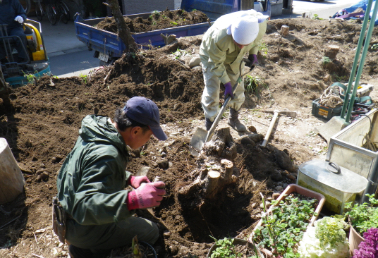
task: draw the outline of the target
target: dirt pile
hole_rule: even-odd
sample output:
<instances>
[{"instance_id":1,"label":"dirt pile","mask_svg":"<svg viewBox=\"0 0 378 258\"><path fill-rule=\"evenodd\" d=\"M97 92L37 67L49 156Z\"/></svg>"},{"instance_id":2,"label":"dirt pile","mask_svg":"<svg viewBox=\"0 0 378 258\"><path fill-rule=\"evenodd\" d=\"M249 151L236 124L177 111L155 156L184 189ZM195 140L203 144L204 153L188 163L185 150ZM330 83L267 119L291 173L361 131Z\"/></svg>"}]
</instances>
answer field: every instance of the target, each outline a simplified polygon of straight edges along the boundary
<instances>
[{"instance_id":1,"label":"dirt pile","mask_svg":"<svg viewBox=\"0 0 378 258\"><path fill-rule=\"evenodd\" d=\"M172 11L173 10L167 10L160 12L156 11L151 13L151 15L147 18L138 17L133 19L126 17L124 19L128 27L132 33L144 32L162 29L167 28L187 25L201 23L206 22L209 20L206 14L200 11L196 10L189 12L180 9ZM106 17L105 19L96 25L96 28L112 32L116 34L118 30L114 17Z\"/></svg>"},{"instance_id":2,"label":"dirt pile","mask_svg":"<svg viewBox=\"0 0 378 258\"><path fill-rule=\"evenodd\" d=\"M165 234L165 257L204 257L213 242L209 235L219 238L232 236L246 237L260 217L260 191L269 197L275 192L280 192L289 184L295 182L297 165L317 157L324 157L328 145L313 132L313 128L325 122L311 116L311 104L332 81L348 81L361 25L349 22L302 19L270 20L259 55L259 66L250 74L259 84L246 94L246 101L241 112L241 120L249 126L253 125L258 133L249 132L241 135L231 130L237 154L233 158L233 174L238 179L223 188L212 202L205 202L194 193L183 198L177 195L179 187L192 183L198 176L198 160L190 154L189 144L194 128L204 124L200 101L203 88L202 70L190 68L178 58L171 55L179 48L193 55L197 53L201 41L199 37L180 39L173 45L154 50L145 50L135 55L125 55L111 67L97 70L87 78L76 77L64 79L45 77L32 84L12 90L10 104L0 100L0 137L6 138L26 180L25 195L12 203L0 206L0 235L1 257L29 257L33 254L45 257L67 257L67 247L59 245L57 238L51 233L51 199L56 193L56 175L64 159L75 143L82 118L93 113L112 117L116 108L133 96L142 95L155 101L160 109L163 128L170 137L163 143L153 139L140 150L133 151L130 165L127 169L135 173L143 166L150 167L149 178L160 177L166 184L167 195L159 207L154 209L154 216L165 224L170 233ZM299 112L296 119L282 116L266 148L259 146L273 116L261 110L286 109ZM373 50L369 50L362 79L368 81L375 79L378 68L377 56ZM328 44L340 45L340 51L335 60L324 61L324 49ZM284 38L278 33L282 24L290 26L290 34ZM372 45L378 43L377 31L373 31ZM219 128L227 127L226 119L222 119Z\"/></svg>"}]
</instances>

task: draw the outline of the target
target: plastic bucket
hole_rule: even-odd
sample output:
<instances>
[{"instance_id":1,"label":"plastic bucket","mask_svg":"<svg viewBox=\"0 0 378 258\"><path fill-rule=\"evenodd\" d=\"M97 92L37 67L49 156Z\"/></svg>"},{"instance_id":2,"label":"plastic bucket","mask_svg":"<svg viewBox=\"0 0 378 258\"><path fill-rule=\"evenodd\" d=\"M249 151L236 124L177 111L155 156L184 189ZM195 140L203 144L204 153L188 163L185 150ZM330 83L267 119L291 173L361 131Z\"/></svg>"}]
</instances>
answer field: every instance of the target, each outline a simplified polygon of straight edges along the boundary
<instances>
[{"instance_id":1,"label":"plastic bucket","mask_svg":"<svg viewBox=\"0 0 378 258\"><path fill-rule=\"evenodd\" d=\"M0 179L1 177L0 184L0 204L4 204L13 201L17 196L23 192L24 184L24 179L21 171L17 164L17 163L11 151L5 138L0 138Z\"/></svg>"}]
</instances>

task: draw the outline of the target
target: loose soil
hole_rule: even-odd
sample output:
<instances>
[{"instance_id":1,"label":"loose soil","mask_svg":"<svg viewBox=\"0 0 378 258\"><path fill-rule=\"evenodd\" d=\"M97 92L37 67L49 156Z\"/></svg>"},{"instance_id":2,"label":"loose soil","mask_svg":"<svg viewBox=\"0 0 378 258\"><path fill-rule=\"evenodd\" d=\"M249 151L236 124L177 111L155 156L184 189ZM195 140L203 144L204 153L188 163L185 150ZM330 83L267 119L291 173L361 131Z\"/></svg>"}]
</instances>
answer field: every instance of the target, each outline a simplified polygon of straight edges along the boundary
<instances>
[{"instance_id":1,"label":"loose soil","mask_svg":"<svg viewBox=\"0 0 378 258\"><path fill-rule=\"evenodd\" d=\"M67 246L59 243L51 228L51 201L56 192L56 177L61 164L74 145L83 117L93 113L112 117L116 108L122 107L129 98L140 95L156 101L161 113L161 122L170 139L162 142L152 138L141 150L133 151L131 161L127 169L135 173L143 166L151 167L148 175L151 180L158 176L166 183L167 194L159 207L153 209L152 219L161 221L170 231L163 236L165 242L161 257L205 257L213 242L210 235L216 238L233 237L246 238L260 218L261 205L260 191L269 198L274 193L280 193L288 184L295 183L298 164L317 158L324 159L327 151L327 142L313 131L327 121L311 115L312 101L320 96L324 89L335 81L347 82L351 68L361 27L357 22L300 19L270 20L259 56L259 66L250 73L265 83L258 86L258 94L247 93L246 100L240 113L241 121L257 131L240 134L231 130L238 152L234 160L234 174L239 180L224 189L215 200L198 202L194 192L193 198L180 198L176 191L196 178L197 160L190 153L189 143L195 127L205 125L200 103L203 86L202 71L198 67L192 69L171 54L179 48L190 54L198 53L201 36L180 39L174 44L155 50L145 50L135 56L125 55L115 62L114 66L96 70L86 80L76 77L62 79L43 77L34 84L14 89L11 94L11 104L0 100L0 136L6 138L25 178L25 194L20 196L13 202L0 206L0 257L67 257ZM266 148L259 146L273 116L263 110L284 110L297 111L297 118L280 116ZM376 51L369 50L361 80L376 86L378 66ZM324 49L331 44L340 45L340 52L334 61L323 64ZM290 26L290 34L286 37L280 36L279 31L282 24ZM377 31L374 30L371 44L378 43ZM227 127L227 119L223 118L218 128ZM370 95L375 99L378 91L374 90ZM104 85L106 75L108 80Z\"/></svg>"},{"instance_id":2,"label":"loose soil","mask_svg":"<svg viewBox=\"0 0 378 258\"><path fill-rule=\"evenodd\" d=\"M196 10L189 12L180 9L175 11L167 10L160 12L157 11L152 13L148 18L144 19L141 17L139 17L132 19L128 17L123 17L131 33L135 33L144 32L174 27L206 22L209 20L206 14L200 11ZM96 25L96 28L104 30L115 33L118 31L116 23L114 17L106 17L105 19Z\"/></svg>"}]
</instances>

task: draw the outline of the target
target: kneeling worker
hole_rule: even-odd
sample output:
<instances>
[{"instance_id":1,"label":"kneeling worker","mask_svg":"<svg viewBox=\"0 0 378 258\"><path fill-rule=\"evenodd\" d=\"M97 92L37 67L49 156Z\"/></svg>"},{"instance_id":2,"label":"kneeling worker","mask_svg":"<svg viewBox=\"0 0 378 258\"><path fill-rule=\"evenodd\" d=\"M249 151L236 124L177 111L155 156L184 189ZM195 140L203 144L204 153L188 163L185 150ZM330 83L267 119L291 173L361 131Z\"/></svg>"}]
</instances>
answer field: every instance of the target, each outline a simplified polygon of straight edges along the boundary
<instances>
[{"instance_id":1,"label":"kneeling worker","mask_svg":"<svg viewBox=\"0 0 378 258\"><path fill-rule=\"evenodd\" d=\"M131 245L133 236L137 236L138 240L147 242L152 245L156 242L159 236L159 231L156 224L146 219L133 216L136 209L142 209L159 206L165 192L163 182L150 182L146 176L134 176L125 170L129 157L128 148L137 149L144 145L153 135L160 140L166 140L167 137L160 126L159 110L154 102L143 97L134 97L128 100L124 108L116 110L113 122L110 118L94 115L88 115L83 119L78 138L74 147L64 162L59 172L57 180L57 198L63 211L67 216L65 238L69 244L69 252L73 258L92 257L107 257L111 249ZM124 190L127 185L134 187L132 191Z\"/></svg>"},{"instance_id":2,"label":"kneeling worker","mask_svg":"<svg viewBox=\"0 0 378 258\"><path fill-rule=\"evenodd\" d=\"M244 67L243 57L248 53L248 61L247 65L251 67L258 63L256 55L262 38L266 31L268 16L265 16L253 10L235 12L224 15L217 19L204 35L202 41L199 52L201 60L205 87L203 93L201 102L205 115L206 120L205 125L208 131L211 127L213 122L219 111L219 99L220 83L223 83L225 90L225 99L229 96L233 99L229 102L230 110L229 125L239 132L246 131L246 127L239 121L238 116L239 111L245 99L244 90L244 83L242 80L234 92L232 88L236 83Z\"/></svg>"}]
</instances>

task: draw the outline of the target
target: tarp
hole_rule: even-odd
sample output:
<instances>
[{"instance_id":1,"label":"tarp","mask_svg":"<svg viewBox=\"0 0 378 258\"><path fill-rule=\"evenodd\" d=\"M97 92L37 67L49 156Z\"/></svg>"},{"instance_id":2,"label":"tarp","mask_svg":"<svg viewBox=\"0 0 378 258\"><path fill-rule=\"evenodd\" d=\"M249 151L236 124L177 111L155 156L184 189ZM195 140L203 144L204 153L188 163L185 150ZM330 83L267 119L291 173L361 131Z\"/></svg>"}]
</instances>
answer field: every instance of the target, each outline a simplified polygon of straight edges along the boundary
<instances>
[{"instance_id":1,"label":"tarp","mask_svg":"<svg viewBox=\"0 0 378 258\"><path fill-rule=\"evenodd\" d=\"M363 19L366 11L369 0L363 0L347 8L345 8L336 13L332 18L351 19ZM373 0L371 11L369 14L369 18L371 19L374 8L376 1L377 0ZM378 23L378 15L374 22L376 26ZM363 11L363 12L360 11L364 10Z\"/></svg>"}]
</instances>

